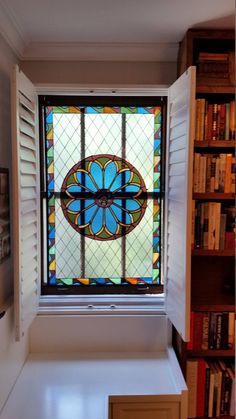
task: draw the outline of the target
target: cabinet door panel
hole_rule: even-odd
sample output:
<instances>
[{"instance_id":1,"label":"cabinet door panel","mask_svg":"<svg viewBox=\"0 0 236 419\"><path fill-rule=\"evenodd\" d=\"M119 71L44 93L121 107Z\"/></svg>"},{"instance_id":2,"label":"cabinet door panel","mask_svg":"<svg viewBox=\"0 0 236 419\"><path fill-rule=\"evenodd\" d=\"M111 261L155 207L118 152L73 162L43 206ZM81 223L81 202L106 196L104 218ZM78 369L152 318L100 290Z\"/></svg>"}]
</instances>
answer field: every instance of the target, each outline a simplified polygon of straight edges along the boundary
<instances>
[{"instance_id":1,"label":"cabinet door panel","mask_svg":"<svg viewBox=\"0 0 236 419\"><path fill-rule=\"evenodd\" d=\"M114 403L112 409L112 419L180 419L179 414L179 402L171 403L166 402L164 403Z\"/></svg>"}]
</instances>

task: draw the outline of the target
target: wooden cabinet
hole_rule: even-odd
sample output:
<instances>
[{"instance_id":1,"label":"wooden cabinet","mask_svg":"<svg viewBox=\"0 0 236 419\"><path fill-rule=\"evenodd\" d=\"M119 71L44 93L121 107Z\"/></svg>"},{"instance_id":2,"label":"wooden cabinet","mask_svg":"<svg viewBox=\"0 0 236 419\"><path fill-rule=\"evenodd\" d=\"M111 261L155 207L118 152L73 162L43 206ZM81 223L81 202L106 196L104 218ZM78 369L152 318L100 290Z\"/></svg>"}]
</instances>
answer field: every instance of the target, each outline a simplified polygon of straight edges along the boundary
<instances>
[{"instance_id":1,"label":"wooden cabinet","mask_svg":"<svg viewBox=\"0 0 236 419\"><path fill-rule=\"evenodd\" d=\"M227 209L234 210L235 188L230 190L217 186L211 190L207 187L197 191L193 181L193 191L192 198L194 203L193 207L198 205L198 216L202 217L198 233L194 222L196 218L196 209L192 219L195 236L192 240L191 277L191 310L194 320L191 337L192 344L185 344L175 329L173 335L173 341L185 378L187 374L188 360L197 359L213 362L213 366L220 360L227 363L233 362L234 350L234 344L227 348L218 341L218 346L203 349L197 340L203 337L202 323L195 321L204 313L208 313L210 322L216 312L217 318L215 329L216 336L224 333L220 321L222 314L227 317L227 313L235 311L234 292L234 257L235 251L233 243L221 246L209 245L203 242L203 234L210 234L208 227L216 215L207 216L206 225L201 210L203 204L206 208L210 203L216 204L222 213L229 214ZM235 80L234 55L235 45L235 35L233 30L195 30L189 29L180 46L178 60L178 73L179 77L190 65L196 66L195 136L194 147L194 153L209 159L213 156L216 160L219 156L230 155L234 160L235 152L235 106L234 102ZM235 229L235 220L229 223L227 214L226 231L231 233L227 237L233 237ZM232 103L231 127L227 126L225 109L229 108ZM209 396L206 390L203 397L224 397L215 383L215 396ZM199 383L195 381L195 394L195 399L199 402ZM191 418L202 417L197 411L189 413ZM204 413L206 417L219 417L214 410L212 414ZM215 106L214 122L211 118L210 109ZM199 166L198 171L202 183L202 171L204 166ZM220 229L223 226L215 224L212 234L216 234L216 228ZM201 235L196 242L196 233ZM236 171L232 164L232 175ZM203 177L203 186L206 181ZM213 176L219 176L218 172ZM221 223L221 217L217 222ZM202 107L198 107L200 102Z\"/></svg>"},{"instance_id":2,"label":"wooden cabinet","mask_svg":"<svg viewBox=\"0 0 236 419\"><path fill-rule=\"evenodd\" d=\"M133 396L121 397L117 396L110 398L109 407L110 412L109 419L176 419L181 419L180 413L181 411L181 407L180 400L174 400L169 396L148 396Z\"/></svg>"}]
</instances>

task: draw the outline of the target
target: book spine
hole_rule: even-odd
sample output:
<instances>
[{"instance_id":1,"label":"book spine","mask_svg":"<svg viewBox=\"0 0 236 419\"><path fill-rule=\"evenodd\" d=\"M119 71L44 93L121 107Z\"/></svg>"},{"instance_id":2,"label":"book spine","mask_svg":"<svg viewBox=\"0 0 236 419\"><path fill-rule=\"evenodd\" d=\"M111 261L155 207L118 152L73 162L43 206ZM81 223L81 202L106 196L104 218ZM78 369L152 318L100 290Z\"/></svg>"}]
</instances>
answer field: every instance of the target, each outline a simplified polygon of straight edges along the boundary
<instances>
[{"instance_id":1,"label":"book spine","mask_svg":"<svg viewBox=\"0 0 236 419\"><path fill-rule=\"evenodd\" d=\"M188 389L188 418L196 418L196 413L197 393L197 371L198 365L197 360L188 360L187 363L187 371L186 378Z\"/></svg>"},{"instance_id":2,"label":"book spine","mask_svg":"<svg viewBox=\"0 0 236 419\"><path fill-rule=\"evenodd\" d=\"M213 104L212 122L212 139L213 141L217 140L217 123L218 119L217 116L218 110L218 106L217 104Z\"/></svg>"},{"instance_id":3,"label":"book spine","mask_svg":"<svg viewBox=\"0 0 236 419\"><path fill-rule=\"evenodd\" d=\"M213 120L213 104L208 104L207 111L207 122L206 135L206 139L207 141L211 141L212 140L212 136Z\"/></svg>"},{"instance_id":4,"label":"book spine","mask_svg":"<svg viewBox=\"0 0 236 419\"><path fill-rule=\"evenodd\" d=\"M232 165L232 154L227 154L226 157L225 175L224 192L226 193L230 193L231 191L231 181L232 175L231 177Z\"/></svg>"},{"instance_id":5,"label":"book spine","mask_svg":"<svg viewBox=\"0 0 236 419\"><path fill-rule=\"evenodd\" d=\"M225 241L226 225L226 218L227 218L226 214L221 214L220 219L220 241L219 246L220 250L224 250L225 248Z\"/></svg>"},{"instance_id":6,"label":"book spine","mask_svg":"<svg viewBox=\"0 0 236 419\"><path fill-rule=\"evenodd\" d=\"M203 350L207 350L208 348L208 344L209 326L209 314L210 313L206 312L204 314L203 312L203 317L202 324L203 322L202 333L202 338L201 349Z\"/></svg>"},{"instance_id":7,"label":"book spine","mask_svg":"<svg viewBox=\"0 0 236 419\"><path fill-rule=\"evenodd\" d=\"M198 367L197 386L197 401L196 405L197 405L196 409L196 413L197 417L201 417L204 416L205 395L205 388L206 382L205 384L206 378L206 363L204 359L199 359L198 362Z\"/></svg>"},{"instance_id":8,"label":"book spine","mask_svg":"<svg viewBox=\"0 0 236 419\"><path fill-rule=\"evenodd\" d=\"M226 159L226 155L225 153L221 153L219 157L220 161L219 168L219 192L220 192L224 193L225 177Z\"/></svg>"},{"instance_id":9,"label":"book spine","mask_svg":"<svg viewBox=\"0 0 236 419\"><path fill-rule=\"evenodd\" d=\"M229 313L227 312L223 312L222 315L222 324L221 339L221 343L220 348L223 349L228 349L228 339L229 321Z\"/></svg>"},{"instance_id":10,"label":"book spine","mask_svg":"<svg viewBox=\"0 0 236 419\"><path fill-rule=\"evenodd\" d=\"M209 203L204 203L204 216L203 233L203 249L208 249L208 245L209 227Z\"/></svg>"},{"instance_id":11,"label":"book spine","mask_svg":"<svg viewBox=\"0 0 236 419\"><path fill-rule=\"evenodd\" d=\"M228 346L230 349L234 348L235 329L235 314L233 312L229 312L228 325Z\"/></svg>"},{"instance_id":12,"label":"book spine","mask_svg":"<svg viewBox=\"0 0 236 419\"><path fill-rule=\"evenodd\" d=\"M235 193L236 191L235 186L236 188L236 166L235 161L236 163L235 156L232 156L231 174L231 193Z\"/></svg>"},{"instance_id":13,"label":"book spine","mask_svg":"<svg viewBox=\"0 0 236 419\"><path fill-rule=\"evenodd\" d=\"M221 208L221 203L219 202L217 203L215 203L215 246L215 250L219 250L220 238L220 226Z\"/></svg>"},{"instance_id":14,"label":"book spine","mask_svg":"<svg viewBox=\"0 0 236 419\"><path fill-rule=\"evenodd\" d=\"M206 363L206 367L205 382L205 395L204 412L204 416L208 416L209 403L209 399L210 381L210 368L208 364L209 363Z\"/></svg>"},{"instance_id":15,"label":"book spine","mask_svg":"<svg viewBox=\"0 0 236 419\"><path fill-rule=\"evenodd\" d=\"M221 347L222 329L222 313L218 313L216 319L216 338L215 347L216 349L220 349Z\"/></svg>"},{"instance_id":16,"label":"book spine","mask_svg":"<svg viewBox=\"0 0 236 419\"><path fill-rule=\"evenodd\" d=\"M235 101L231 101L230 104L230 113L229 130L229 138L230 140L234 140L235 138Z\"/></svg>"},{"instance_id":17,"label":"book spine","mask_svg":"<svg viewBox=\"0 0 236 419\"><path fill-rule=\"evenodd\" d=\"M219 133L219 140L225 140L225 124L226 108L226 104L221 104L220 110Z\"/></svg>"},{"instance_id":18,"label":"book spine","mask_svg":"<svg viewBox=\"0 0 236 419\"><path fill-rule=\"evenodd\" d=\"M201 350L202 341L203 329L203 313L201 312L195 312L194 318L194 322L193 341L193 348L196 350Z\"/></svg>"},{"instance_id":19,"label":"book spine","mask_svg":"<svg viewBox=\"0 0 236 419\"><path fill-rule=\"evenodd\" d=\"M228 103L226 103L226 107L225 124L225 139L228 140L229 140L230 136L230 127L229 129L230 123L230 104Z\"/></svg>"}]
</instances>

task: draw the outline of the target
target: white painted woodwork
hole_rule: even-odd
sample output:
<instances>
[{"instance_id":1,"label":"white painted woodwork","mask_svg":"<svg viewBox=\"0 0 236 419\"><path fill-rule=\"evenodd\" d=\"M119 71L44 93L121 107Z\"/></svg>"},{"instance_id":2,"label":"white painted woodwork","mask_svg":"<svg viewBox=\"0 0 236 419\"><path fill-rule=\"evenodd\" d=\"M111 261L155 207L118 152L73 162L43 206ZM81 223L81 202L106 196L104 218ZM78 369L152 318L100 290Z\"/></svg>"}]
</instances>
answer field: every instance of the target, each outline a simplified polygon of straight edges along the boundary
<instances>
[{"instance_id":1,"label":"white painted woodwork","mask_svg":"<svg viewBox=\"0 0 236 419\"><path fill-rule=\"evenodd\" d=\"M182 378L181 372L177 362L172 362L175 357L174 350L170 348L164 352L146 353L92 353L56 354L30 354L0 416L1 419L20 419L24 418L45 419L109 419L109 402L123 402L122 397L135 399L136 403L152 401L155 405L159 404L160 409L163 413L163 419L168 404L174 406L175 412L178 406L179 416L166 416L167 419L187 419L183 407L185 403L186 386ZM147 417L143 414L143 419Z\"/></svg>"},{"instance_id":2,"label":"white painted woodwork","mask_svg":"<svg viewBox=\"0 0 236 419\"><path fill-rule=\"evenodd\" d=\"M190 303L191 250L192 186L193 156L194 124L195 116L195 86L196 72L195 67L191 67L169 88L168 103L168 116L166 180L165 223L165 252L164 256L165 260L164 272L166 288L166 311L170 320L185 341L189 341Z\"/></svg>"},{"instance_id":3,"label":"white painted woodwork","mask_svg":"<svg viewBox=\"0 0 236 419\"><path fill-rule=\"evenodd\" d=\"M38 306L40 274L40 203L39 174L39 146L37 116L37 97L35 89L33 85L19 69L16 65L13 72L12 89L12 151L13 165L12 169L13 181L13 237L14 259L14 296L15 318L16 339L20 340L28 328L36 314Z\"/></svg>"}]
</instances>

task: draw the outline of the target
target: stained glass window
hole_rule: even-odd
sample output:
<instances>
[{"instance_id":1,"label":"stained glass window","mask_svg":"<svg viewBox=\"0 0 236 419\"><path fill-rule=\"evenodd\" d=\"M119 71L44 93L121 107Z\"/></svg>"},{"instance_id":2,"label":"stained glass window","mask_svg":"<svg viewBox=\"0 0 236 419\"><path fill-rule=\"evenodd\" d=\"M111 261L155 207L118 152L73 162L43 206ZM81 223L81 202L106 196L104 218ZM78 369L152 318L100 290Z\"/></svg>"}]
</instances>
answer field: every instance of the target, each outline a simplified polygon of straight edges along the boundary
<instances>
[{"instance_id":1,"label":"stained glass window","mask_svg":"<svg viewBox=\"0 0 236 419\"><path fill-rule=\"evenodd\" d=\"M43 202L47 220L47 228L45 242L47 249L47 255L44 261L46 274L43 284L50 287L83 288L103 286L110 291L113 287L150 286L161 285L160 264L161 230L160 226L161 216L161 172L162 106L69 106L56 106L49 104L43 106L45 116L44 120L45 136L44 140L46 181Z\"/></svg>"}]
</instances>

